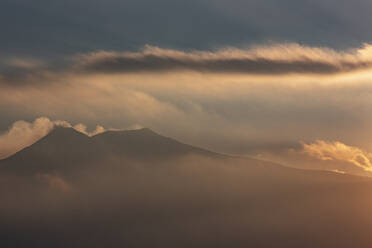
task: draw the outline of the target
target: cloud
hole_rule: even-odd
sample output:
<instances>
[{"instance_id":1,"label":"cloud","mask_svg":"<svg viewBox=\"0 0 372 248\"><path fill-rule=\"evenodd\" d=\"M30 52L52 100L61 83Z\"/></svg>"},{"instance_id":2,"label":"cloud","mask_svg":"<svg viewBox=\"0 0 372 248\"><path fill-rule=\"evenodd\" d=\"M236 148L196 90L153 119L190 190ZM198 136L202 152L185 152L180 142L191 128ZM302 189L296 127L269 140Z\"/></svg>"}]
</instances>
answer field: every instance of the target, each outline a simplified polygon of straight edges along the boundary
<instances>
[{"instance_id":1,"label":"cloud","mask_svg":"<svg viewBox=\"0 0 372 248\"><path fill-rule=\"evenodd\" d=\"M8 131L0 136L0 158L4 158L8 156L33 143L44 136L53 129L54 124L47 118L38 118L32 123L24 121L18 121L14 123Z\"/></svg>"},{"instance_id":2,"label":"cloud","mask_svg":"<svg viewBox=\"0 0 372 248\"><path fill-rule=\"evenodd\" d=\"M62 67L54 66L52 60L46 60L35 57L17 57L13 56L7 57L3 56L0 60L0 85L7 86L14 86L12 87L20 86L33 85L37 82L40 81L44 82L48 78L50 79L51 74L55 74Z\"/></svg>"},{"instance_id":3,"label":"cloud","mask_svg":"<svg viewBox=\"0 0 372 248\"><path fill-rule=\"evenodd\" d=\"M262 46L255 46L245 49L230 47L212 51L204 50L191 50L187 51L166 49L148 45L136 52L128 51L99 51L88 53L72 55L64 58L58 63L52 60L39 60L35 58L11 58L0 60L0 86L5 87L28 87L58 84L68 85L67 77L76 77L103 74L107 75L120 74L167 74L185 72L194 72L204 74L220 75L259 76L296 75L314 76L335 75L360 71L372 68L372 45L366 43L362 47L350 49L343 51L338 51L325 47L313 47L301 45L294 43L285 43Z\"/></svg>"},{"instance_id":4,"label":"cloud","mask_svg":"<svg viewBox=\"0 0 372 248\"><path fill-rule=\"evenodd\" d=\"M104 132L105 130L102 126L98 125L94 131L88 132L86 126L82 124L72 125L68 122L59 120L53 121L45 117L41 117L36 119L31 123L23 120L17 121L12 125L8 131L0 135L0 160L7 157L34 143L49 133L53 128L58 126L63 127L72 128L89 136L92 136Z\"/></svg>"},{"instance_id":5,"label":"cloud","mask_svg":"<svg viewBox=\"0 0 372 248\"><path fill-rule=\"evenodd\" d=\"M34 0L32 8L27 0L20 0L15 3L7 0L1 7L0 13L2 18L1 27L4 33L0 42L0 54L19 53L55 56L90 50L97 48L109 50L120 48L134 49L148 43L187 49L207 49L229 45L250 44L269 40L280 41L298 41L304 44L327 45L338 48L350 47L360 43L372 40L369 24L371 20L370 10L372 5L371 1L357 0L352 2L346 1L341 4L334 0L325 0L303 1L283 0L279 3L274 0L259 1L255 0L248 1L238 0L194 0L186 2L174 2L174 0L163 0L159 1L143 0L137 1L129 0L125 1L109 0L99 4L91 4L88 11L80 6L87 6L87 0L70 0L66 3L50 3L43 0ZM14 22L14 13L18 13L21 18ZM146 9L152 10L150 14Z\"/></svg>"},{"instance_id":6,"label":"cloud","mask_svg":"<svg viewBox=\"0 0 372 248\"><path fill-rule=\"evenodd\" d=\"M372 172L372 153L366 152L359 148L347 145L340 142L328 142L319 140L315 142L310 144L303 144L303 150L302 152L312 157L325 161L334 161L332 160L338 161L347 162L352 164L365 170L365 171Z\"/></svg>"},{"instance_id":7,"label":"cloud","mask_svg":"<svg viewBox=\"0 0 372 248\"><path fill-rule=\"evenodd\" d=\"M10 67L11 67L23 69L29 69L42 68L44 65L45 67L44 61L39 60L34 58L27 58L17 57L13 57L5 61L2 62Z\"/></svg>"},{"instance_id":8,"label":"cloud","mask_svg":"<svg viewBox=\"0 0 372 248\"><path fill-rule=\"evenodd\" d=\"M342 174L346 174L346 172L338 169L334 169L329 171L337 173Z\"/></svg>"},{"instance_id":9,"label":"cloud","mask_svg":"<svg viewBox=\"0 0 372 248\"><path fill-rule=\"evenodd\" d=\"M100 125L97 125L94 131L90 132L87 131L87 126L84 126L86 125L80 123L80 124L75 125L72 127L76 130L89 136L93 136L106 131L104 127Z\"/></svg>"},{"instance_id":10,"label":"cloud","mask_svg":"<svg viewBox=\"0 0 372 248\"><path fill-rule=\"evenodd\" d=\"M303 46L296 44L277 44L270 46L261 46L248 49L227 48L215 51L194 51L188 52L176 50L164 49L152 46L146 46L142 51L136 52L109 52L103 51L77 56L78 64L79 69L87 72L106 73L166 72L179 71L193 71L211 73L267 74L287 74L291 73L306 74L328 74L343 73L358 70L367 69L372 66L372 45L366 43L361 49L354 49L344 52L340 52L327 48L323 48Z\"/></svg>"}]
</instances>

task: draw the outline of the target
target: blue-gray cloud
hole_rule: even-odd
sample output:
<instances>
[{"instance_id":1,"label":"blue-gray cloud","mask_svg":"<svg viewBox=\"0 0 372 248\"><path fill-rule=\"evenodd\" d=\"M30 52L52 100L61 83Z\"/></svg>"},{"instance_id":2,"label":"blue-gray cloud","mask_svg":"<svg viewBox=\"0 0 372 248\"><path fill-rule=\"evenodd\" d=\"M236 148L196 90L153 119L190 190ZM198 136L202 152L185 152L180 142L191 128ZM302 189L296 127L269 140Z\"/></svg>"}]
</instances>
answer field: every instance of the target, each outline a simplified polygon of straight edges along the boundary
<instances>
[{"instance_id":1,"label":"blue-gray cloud","mask_svg":"<svg viewBox=\"0 0 372 248\"><path fill-rule=\"evenodd\" d=\"M54 56L69 53L94 51L98 49L113 50L135 50L144 45L149 44L180 49L209 49L229 45L238 46L269 41L289 41L312 45L323 45L341 48L353 46L372 41L372 34L369 27L372 18L371 11L372 7L370 2L361 0L340 2L332 0L298 1L289 0L281 1L270 0L260 1L192 0L188 1L174 0L132 0L118 1L114 0L102 1L75 0L57 1L36 0L32 1L22 0L5 0L0 3L0 52L14 54L36 54L40 56Z\"/></svg>"}]
</instances>

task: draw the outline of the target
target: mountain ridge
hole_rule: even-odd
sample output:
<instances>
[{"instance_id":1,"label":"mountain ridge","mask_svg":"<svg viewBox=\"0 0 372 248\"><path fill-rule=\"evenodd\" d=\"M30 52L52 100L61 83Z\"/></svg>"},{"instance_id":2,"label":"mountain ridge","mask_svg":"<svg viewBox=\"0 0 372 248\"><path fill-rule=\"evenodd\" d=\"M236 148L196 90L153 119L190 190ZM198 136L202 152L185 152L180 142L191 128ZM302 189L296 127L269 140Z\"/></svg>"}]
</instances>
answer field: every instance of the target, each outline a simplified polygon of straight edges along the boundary
<instances>
[{"instance_id":1,"label":"mountain ridge","mask_svg":"<svg viewBox=\"0 0 372 248\"><path fill-rule=\"evenodd\" d=\"M278 177L290 174L292 178L315 178L338 180L341 178L347 178L353 180L367 180L367 179L347 174L343 175L333 172L317 170L309 170L293 168L270 162L251 158L232 156L217 153L201 148L183 143L171 138L163 136L148 128L132 130L111 130L91 136L87 135L72 128L60 127L56 127L48 134L33 144L25 148L11 156L0 161L0 171L5 172L15 172L18 174L39 174L41 173L74 174L77 170L93 168L98 165L102 165L115 164L119 166L128 166L135 162L139 162L148 166L155 166L165 162L172 161L177 164L179 159L194 155L205 160L212 160L219 163L223 161L231 166L235 164L243 164L251 169L251 174L260 173L268 173Z\"/></svg>"},{"instance_id":2,"label":"mountain ridge","mask_svg":"<svg viewBox=\"0 0 372 248\"><path fill-rule=\"evenodd\" d=\"M61 127L57 127L45 136L34 143L9 157L0 161L0 168L8 170L16 170L32 172L47 172L54 169L58 169L62 168L70 170L78 167L82 168L87 167L93 164L106 163L108 159L114 158L119 161L126 162L129 160L136 161L154 161L171 159L171 158L193 154L209 157L224 157L222 155L200 148L179 142L179 141L160 135L148 128L144 128L136 130L128 130L108 131L92 136L91 137L72 128Z\"/></svg>"}]
</instances>

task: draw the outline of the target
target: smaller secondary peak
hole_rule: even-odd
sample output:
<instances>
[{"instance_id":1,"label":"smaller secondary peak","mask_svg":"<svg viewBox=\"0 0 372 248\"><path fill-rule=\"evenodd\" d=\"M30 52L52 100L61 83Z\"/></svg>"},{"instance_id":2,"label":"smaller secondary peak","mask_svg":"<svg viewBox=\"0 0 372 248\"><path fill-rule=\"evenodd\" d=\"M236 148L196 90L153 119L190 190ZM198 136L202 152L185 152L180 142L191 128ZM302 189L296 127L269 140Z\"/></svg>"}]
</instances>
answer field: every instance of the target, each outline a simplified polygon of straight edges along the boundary
<instances>
[{"instance_id":1,"label":"smaller secondary peak","mask_svg":"<svg viewBox=\"0 0 372 248\"><path fill-rule=\"evenodd\" d=\"M49 139L52 138L65 139L70 137L83 136L87 136L71 127L63 127L57 126L55 127L44 137Z\"/></svg>"}]
</instances>

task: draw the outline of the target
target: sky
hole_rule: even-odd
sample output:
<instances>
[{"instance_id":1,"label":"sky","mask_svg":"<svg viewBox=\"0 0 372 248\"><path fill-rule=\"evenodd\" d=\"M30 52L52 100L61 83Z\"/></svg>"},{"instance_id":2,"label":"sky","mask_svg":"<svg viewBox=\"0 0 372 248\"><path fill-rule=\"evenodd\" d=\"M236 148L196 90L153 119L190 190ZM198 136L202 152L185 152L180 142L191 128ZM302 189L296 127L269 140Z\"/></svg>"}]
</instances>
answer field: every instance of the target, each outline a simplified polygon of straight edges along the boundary
<instances>
[{"instance_id":1,"label":"sky","mask_svg":"<svg viewBox=\"0 0 372 248\"><path fill-rule=\"evenodd\" d=\"M70 126L91 135L110 129L128 129L148 127L163 135L218 152L259 158L297 167L369 175L372 170L372 118L370 114L372 107L372 34L370 30L372 2L364 0L348 1L322 0L254 0L250 1L236 0L123 0L91 1L82 0L50 1L2 0L0 4L0 131L0 157L5 157L30 144L49 132L56 125Z\"/></svg>"}]
</instances>

